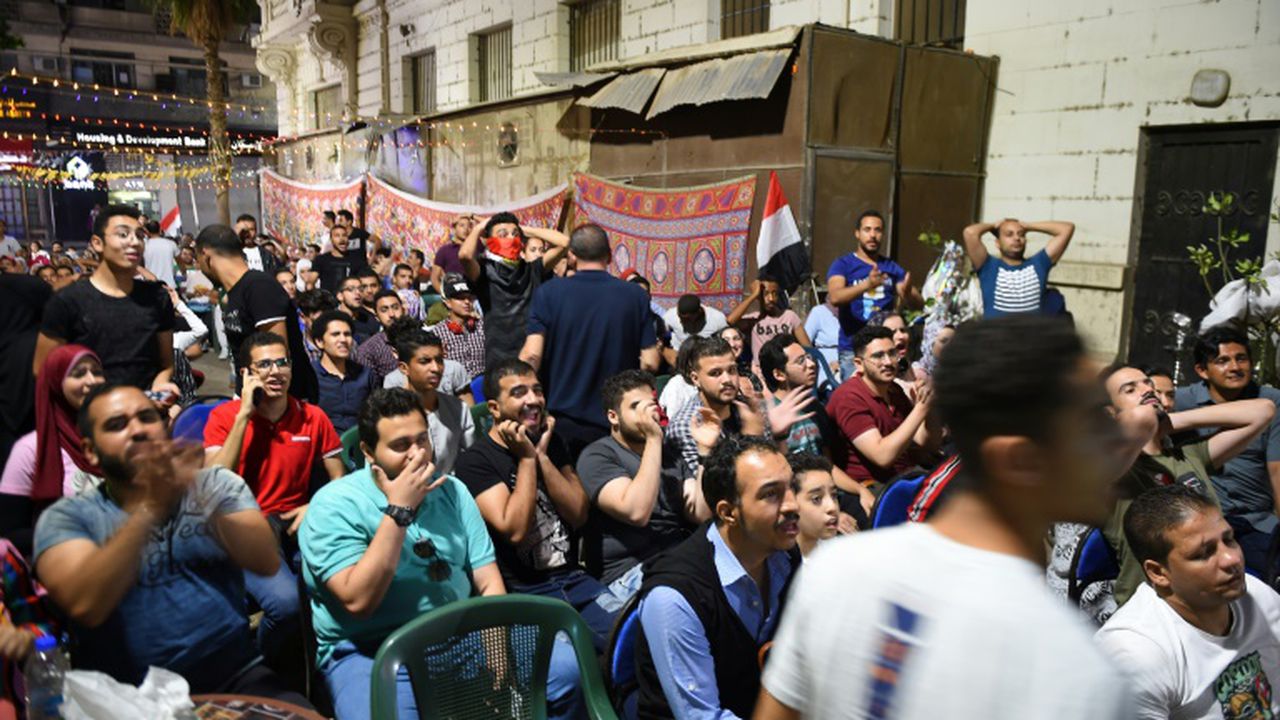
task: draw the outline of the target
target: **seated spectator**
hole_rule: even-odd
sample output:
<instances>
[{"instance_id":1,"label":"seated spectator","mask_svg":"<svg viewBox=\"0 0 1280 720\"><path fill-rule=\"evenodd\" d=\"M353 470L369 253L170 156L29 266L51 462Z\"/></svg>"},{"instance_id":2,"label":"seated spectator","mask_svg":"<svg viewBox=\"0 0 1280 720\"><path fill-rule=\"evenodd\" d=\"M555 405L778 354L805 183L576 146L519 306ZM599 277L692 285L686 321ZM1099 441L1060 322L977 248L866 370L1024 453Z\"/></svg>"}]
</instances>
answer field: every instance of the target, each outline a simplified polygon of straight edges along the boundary
<instances>
[{"instance_id":1,"label":"seated spectator","mask_svg":"<svg viewBox=\"0 0 1280 720\"><path fill-rule=\"evenodd\" d=\"M371 267L366 267L356 272L355 276L359 278L360 284L361 301L365 310L376 316L375 304L378 293L384 289L381 276L378 271Z\"/></svg>"},{"instance_id":2,"label":"seated spectator","mask_svg":"<svg viewBox=\"0 0 1280 720\"><path fill-rule=\"evenodd\" d=\"M18 709L24 706L23 688L18 682L18 672L34 648L35 639L44 636L59 637L61 633L54 607L43 587L34 580L32 571L23 555L6 539L0 537L0 638L0 720L16 720L19 716Z\"/></svg>"},{"instance_id":3,"label":"seated spectator","mask_svg":"<svg viewBox=\"0 0 1280 720\"><path fill-rule=\"evenodd\" d=\"M53 500L95 487L99 483L102 471L86 458L76 421L76 413L91 390L105 382L101 365L93 352L82 345L64 345L56 348L47 358L35 386L36 429L19 438L12 448L0 477L0 536L12 541L24 555L31 553L32 534L38 509Z\"/></svg>"},{"instance_id":4,"label":"seated spectator","mask_svg":"<svg viewBox=\"0 0 1280 720\"><path fill-rule=\"evenodd\" d=\"M961 327L937 370L935 404L955 437L968 479L926 523L910 523L829 541L809 557L792 591L765 670L756 719L841 717L989 718L1031 715L1043 718L1129 718L1125 678L1091 642L1077 615L1048 591L1043 580L1043 540L1052 521L1098 523L1109 511L1108 493L1123 459L1116 426L1100 408L1104 404L1083 344L1067 324L1026 317L986 321Z\"/></svg>"},{"instance_id":5,"label":"seated spectator","mask_svg":"<svg viewBox=\"0 0 1280 720\"><path fill-rule=\"evenodd\" d=\"M348 315L335 311L320 316L313 324L311 330L312 340L320 347L322 354L321 360L312 364L320 386L318 404L333 423L335 429L340 435L355 425L360 406L375 387L373 372L351 359L353 344L351 322Z\"/></svg>"},{"instance_id":6,"label":"seated spectator","mask_svg":"<svg viewBox=\"0 0 1280 720\"><path fill-rule=\"evenodd\" d=\"M946 346L955 335L955 326L950 324L932 325L926 324L923 334L922 343L922 357L912 364L913 375L918 380L929 381Z\"/></svg>"},{"instance_id":7,"label":"seated spectator","mask_svg":"<svg viewBox=\"0 0 1280 720\"><path fill-rule=\"evenodd\" d=\"M770 643L787 599L787 591L801 560L795 548L798 531L798 507L792 486L792 470L775 444L762 438L730 436L721 440L708 457L700 484L714 521L679 545L655 557L645 566L640 608L641 631L635 641L640 717L751 717L759 693L762 651Z\"/></svg>"},{"instance_id":8,"label":"seated spectator","mask_svg":"<svg viewBox=\"0 0 1280 720\"><path fill-rule=\"evenodd\" d=\"M457 459L455 474L471 492L495 540L497 558L506 588L512 592L549 596L564 600L575 607L593 630L599 647L611 630L616 610L603 607L595 601L607 590L599 581L583 572L572 551L571 534L587 524L590 503L562 440L554 434L555 420L545 414L544 394L533 368L519 359L509 359L487 369L485 377L485 394L494 425Z\"/></svg>"},{"instance_id":9,"label":"seated spectator","mask_svg":"<svg viewBox=\"0 0 1280 720\"><path fill-rule=\"evenodd\" d=\"M403 305L398 294L392 290L379 290L375 296L374 309L380 328L378 332L360 342L352 355L352 359L361 365L369 368L373 373L375 387L381 387L384 378L399 367L394 344L389 335L392 324L405 316ZM411 318L411 322L406 324L405 328L417 326L418 321Z\"/></svg>"},{"instance_id":10,"label":"seated spectator","mask_svg":"<svg viewBox=\"0 0 1280 720\"><path fill-rule=\"evenodd\" d=\"M1210 478L1210 467L1219 467L1237 455L1271 423L1276 406L1271 400L1255 399L1216 404L1165 415L1148 376L1137 368L1117 364L1104 369L1101 378L1110 403L1110 410L1125 428L1134 448L1132 464L1118 482L1117 491L1118 499L1111 515L1102 530L1119 561L1120 573L1112 588L1117 606L1123 606L1143 581L1143 568L1128 547L1123 530L1123 516L1132 500L1149 488L1177 482L1205 495L1217 506L1219 501ZM1175 446L1170 439L1175 434L1205 428L1220 428L1216 435L1198 442Z\"/></svg>"},{"instance_id":11,"label":"seated spectator","mask_svg":"<svg viewBox=\"0 0 1280 720\"><path fill-rule=\"evenodd\" d=\"M308 508L313 476L318 470L333 480L346 473L341 457L342 445L332 424L320 408L288 396L293 364L283 338L272 333L259 332L249 336L240 349L242 383L241 398L220 405L210 413L204 432L206 464L226 467L241 476L254 494L260 510L271 525L283 555L278 572L268 578L246 572L244 581L248 592L264 613L258 628L258 646L269 660L278 660L284 651L298 647L299 598L293 566L297 558L296 534Z\"/></svg>"},{"instance_id":12,"label":"seated spectator","mask_svg":"<svg viewBox=\"0 0 1280 720\"><path fill-rule=\"evenodd\" d=\"M343 279L336 295L339 304L337 309L347 315L351 324L356 342L362 342L377 333L380 328L376 317L372 311L364 308L360 277L352 276Z\"/></svg>"},{"instance_id":13,"label":"seated spectator","mask_svg":"<svg viewBox=\"0 0 1280 720\"><path fill-rule=\"evenodd\" d=\"M881 311L872 315L867 324L871 326L878 326L887 328L892 331L892 341L898 360L898 372L895 380L914 401L914 384L916 380L910 355L911 339L911 332L903 315L896 311Z\"/></svg>"},{"instance_id":14,"label":"seated spectator","mask_svg":"<svg viewBox=\"0 0 1280 720\"><path fill-rule=\"evenodd\" d=\"M811 341L813 347L818 349L835 377L839 378L839 341L840 325L837 315L838 309L830 300L830 295L823 296L823 302L811 308L805 320L804 328Z\"/></svg>"},{"instance_id":15,"label":"seated spectator","mask_svg":"<svg viewBox=\"0 0 1280 720\"><path fill-rule=\"evenodd\" d=\"M1237 718L1274 716L1280 709L1272 690L1272 678L1280 678L1280 650L1275 633L1280 624L1280 599L1272 588L1244 571L1243 552L1229 525L1209 498L1178 484L1147 490L1132 502L1125 514L1124 527L1129 546L1141 563L1145 580L1130 599L1095 635L1099 646L1130 679L1131 701L1130 718L1212 717Z\"/></svg>"},{"instance_id":16,"label":"seated spectator","mask_svg":"<svg viewBox=\"0 0 1280 720\"><path fill-rule=\"evenodd\" d=\"M610 426L610 435L587 445L577 463L578 472L593 507L597 508L598 545L589 554L599 559L602 569L600 577L615 597L629 599L640 587L642 563L656 553L687 538L698 524L710 518L695 471L689 470L675 444L665 440L652 376L641 370L626 370L606 380L603 390L603 403ZM705 447L708 452L718 435Z\"/></svg>"},{"instance_id":17,"label":"seated spectator","mask_svg":"<svg viewBox=\"0 0 1280 720\"><path fill-rule=\"evenodd\" d=\"M195 694L217 692L268 696L308 707L306 699L288 690L256 657L245 611L244 570L268 577L279 569L279 552L270 529L243 480L223 467L201 468L201 447L176 445L167 439L163 412L136 387L103 385L93 390L80 408L79 423L87 458L104 470L104 483L96 490L60 500L42 514L35 531L36 570L54 602L69 619L76 650L72 658L75 668L101 671L122 682L138 685L151 665L181 673Z\"/></svg>"},{"instance_id":18,"label":"seated spectator","mask_svg":"<svg viewBox=\"0 0 1280 720\"><path fill-rule=\"evenodd\" d=\"M687 466L694 472L701 468L701 455L697 438L700 428L707 423L714 425L718 436L742 435L762 435L765 431L765 418L754 402L743 395L739 383L738 366L729 343L719 337L695 339L687 361L689 381L698 388L698 395L690 400L671 417L666 432L680 452Z\"/></svg>"},{"instance_id":19,"label":"seated spectator","mask_svg":"<svg viewBox=\"0 0 1280 720\"><path fill-rule=\"evenodd\" d=\"M1216 464L1210 467L1212 481L1226 519L1234 530L1236 540L1244 551L1246 566L1257 573L1271 573L1269 557L1280 530L1280 500L1275 489L1280 486L1280 418L1275 417L1238 454L1223 465ZM1206 407L1245 399L1262 398L1280 406L1280 390L1270 386L1260 385L1254 380L1251 353L1247 336L1233 328L1221 326L1210 329L1198 339L1194 348L1194 370L1202 382L1176 390L1175 405L1178 410ZM1219 428L1205 427L1196 432L1201 439L1216 434Z\"/></svg>"},{"instance_id":20,"label":"seated spectator","mask_svg":"<svg viewBox=\"0 0 1280 720\"><path fill-rule=\"evenodd\" d=\"M451 474L460 453L473 444L475 432L474 420L468 408L456 396L439 391L445 364L445 351L439 337L417 327L397 334L397 348L400 360L400 369L406 377L409 387L418 398L427 417L436 468L442 474Z\"/></svg>"},{"instance_id":21,"label":"seated spectator","mask_svg":"<svg viewBox=\"0 0 1280 720\"><path fill-rule=\"evenodd\" d=\"M445 320L426 329L439 336L444 345L448 357L462 364L469 381L482 374L485 368L485 328L483 318L477 315L474 295L468 282L461 275L449 274L443 278L444 303L450 312Z\"/></svg>"},{"instance_id":22,"label":"seated spectator","mask_svg":"<svg viewBox=\"0 0 1280 720\"><path fill-rule=\"evenodd\" d=\"M660 354L664 356L670 351L671 333L662 318L663 309L653 301L651 294L651 285L649 280L638 273L635 268L624 270L620 277L625 281L634 283L642 287L649 298L649 320L652 326L659 345ZM664 373L670 371L672 364L663 359L659 371Z\"/></svg>"},{"instance_id":23,"label":"seated spectator","mask_svg":"<svg viewBox=\"0 0 1280 720\"><path fill-rule=\"evenodd\" d=\"M703 306L699 297L693 294L685 294L678 299L676 306L666 311L662 317L671 334L670 346L666 350L668 363L675 364L675 355L686 340L690 337L711 337L728 325L727 319L723 312L713 307Z\"/></svg>"},{"instance_id":24,"label":"seated spectator","mask_svg":"<svg viewBox=\"0 0 1280 720\"><path fill-rule=\"evenodd\" d=\"M776 335L791 335L805 347L811 344L801 320L793 310L783 307L784 291L776 280L763 275L753 283L751 291L727 316L727 324L740 328L750 339L751 359L758 361L761 346ZM751 305L759 301L759 309L749 312Z\"/></svg>"},{"instance_id":25,"label":"seated spectator","mask_svg":"<svg viewBox=\"0 0 1280 720\"><path fill-rule=\"evenodd\" d=\"M412 266L404 263L394 265L392 281L392 289L399 295L406 315L414 318L420 322L424 320L426 311L420 295L414 285L414 270Z\"/></svg>"},{"instance_id":26,"label":"seated spectator","mask_svg":"<svg viewBox=\"0 0 1280 720\"><path fill-rule=\"evenodd\" d=\"M913 405L896 381L899 358L891 329L868 325L857 332L853 339L854 360L857 372L837 388L828 402L827 413L839 430L833 446L833 460L848 476L865 485L887 482L932 452L939 432L928 420L931 407L932 392L927 384L918 384L917 403Z\"/></svg>"},{"instance_id":27,"label":"seated spectator","mask_svg":"<svg viewBox=\"0 0 1280 720\"><path fill-rule=\"evenodd\" d=\"M690 400L698 396L698 387L688 379L688 360L695 343L685 343L677 354L674 367L675 373L669 379L659 398L659 404L668 416L672 416L677 412Z\"/></svg>"},{"instance_id":28,"label":"seated spectator","mask_svg":"<svg viewBox=\"0 0 1280 720\"><path fill-rule=\"evenodd\" d=\"M722 338L728 343L733 354L738 368L738 380L741 393L748 398L758 399L762 396L764 385L753 369L752 359L747 353L745 341L742 332L732 326L727 326L716 333L716 337Z\"/></svg>"},{"instance_id":29,"label":"seated spectator","mask_svg":"<svg viewBox=\"0 0 1280 720\"><path fill-rule=\"evenodd\" d=\"M318 362L322 355L318 346L312 342L310 335L310 329L315 320L325 313L337 310L339 305L333 294L326 290L309 290L299 293L297 300L297 305L299 313L299 326L302 331L305 349L310 362Z\"/></svg>"},{"instance_id":30,"label":"seated spectator","mask_svg":"<svg viewBox=\"0 0 1280 720\"><path fill-rule=\"evenodd\" d=\"M286 265L277 268L274 272L273 276L277 282L285 291L288 296L291 300L296 300L297 291L297 281L291 268Z\"/></svg>"},{"instance_id":31,"label":"seated spectator","mask_svg":"<svg viewBox=\"0 0 1280 720\"><path fill-rule=\"evenodd\" d=\"M847 523L841 528L841 516L837 495L837 489L832 474L833 467L828 459L816 454L803 452L789 455L789 461L793 475L794 492L798 508L798 525L797 545L803 557L807 558L820 542L856 530L856 526Z\"/></svg>"},{"instance_id":32,"label":"seated spectator","mask_svg":"<svg viewBox=\"0 0 1280 720\"><path fill-rule=\"evenodd\" d=\"M394 630L426 613L473 595L489 596L506 594L492 543L476 505L464 486L455 478L435 470L427 419L417 398L405 390L377 390L361 410L359 429L367 467L327 485L317 493L301 528L301 544L318 648L316 665L324 675L338 720L369 718L371 673L376 649ZM573 656L558 645L553 657L547 697L553 711L572 699L577 672ZM402 668L397 682L398 717L418 717L408 673ZM473 652L483 665L483 647L465 647L460 652Z\"/></svg>"}]
</instances>

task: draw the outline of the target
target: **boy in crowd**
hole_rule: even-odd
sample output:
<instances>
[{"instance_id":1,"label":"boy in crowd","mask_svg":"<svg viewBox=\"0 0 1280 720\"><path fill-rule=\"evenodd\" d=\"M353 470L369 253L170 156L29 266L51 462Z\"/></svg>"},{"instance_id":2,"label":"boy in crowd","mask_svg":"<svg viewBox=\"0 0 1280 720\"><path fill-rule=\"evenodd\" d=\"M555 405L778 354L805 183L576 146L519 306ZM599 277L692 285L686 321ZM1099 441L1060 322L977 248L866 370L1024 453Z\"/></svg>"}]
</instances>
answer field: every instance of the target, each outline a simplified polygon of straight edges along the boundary
<instances>
[{"instance_id":1,"label":"boy in crowd","mask_svg":"<svg viewBox=\"0 0 1280 720\"><path fill-rule=\"evenodd\" d=\"M758 362L761 348L769 339L781 335L791 335L805 347L811 344L802 320L792 309L782 307L784 294L781 285L775 280L763 275L753 283L751 291L727 316L727 323L741 328L750 338L751 357ZM760 306L758 310L749 312L751 305L758 301Z\"/></svg>"}]
</instances>

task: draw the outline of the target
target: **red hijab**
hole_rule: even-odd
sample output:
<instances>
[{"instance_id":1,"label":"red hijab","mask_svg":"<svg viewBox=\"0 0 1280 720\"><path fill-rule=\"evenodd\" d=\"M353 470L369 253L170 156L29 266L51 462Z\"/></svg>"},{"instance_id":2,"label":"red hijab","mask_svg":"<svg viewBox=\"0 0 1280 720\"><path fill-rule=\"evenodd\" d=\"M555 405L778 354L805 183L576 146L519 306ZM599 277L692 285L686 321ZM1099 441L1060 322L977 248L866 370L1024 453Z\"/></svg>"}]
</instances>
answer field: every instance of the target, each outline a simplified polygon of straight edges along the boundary
<instances>
[{"instance_id":1,"label":"red hijab","mask_svg":"<svg viewBox=\"0 0 1280 720\"><path fill-rule=\"evenodd\" d=\"M92 350L82 345L68 344L56 348L47 356L37 379L35 391L37 446L37 461L32 490L32 500L58 499L63 496L64 468L61 452L66 451L78 468L90 474L101 475L101 470L89 462L85 456L76 422L77 412L63 395L62 383L75 364L85 357L99 358Z\"/></svg>"}]
</instances>

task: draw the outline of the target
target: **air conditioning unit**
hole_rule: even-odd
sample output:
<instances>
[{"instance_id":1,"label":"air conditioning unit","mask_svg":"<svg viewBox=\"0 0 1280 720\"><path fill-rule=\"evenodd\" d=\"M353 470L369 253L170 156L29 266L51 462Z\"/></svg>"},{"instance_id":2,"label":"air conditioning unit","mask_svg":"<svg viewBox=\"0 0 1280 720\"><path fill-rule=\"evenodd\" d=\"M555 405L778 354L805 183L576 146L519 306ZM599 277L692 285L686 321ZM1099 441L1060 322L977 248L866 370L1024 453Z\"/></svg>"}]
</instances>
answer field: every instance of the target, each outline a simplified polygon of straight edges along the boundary
<instances>
[{"instance_id":1,"label":"air conditioning unit","mask_svg":"<svg viewBox=\"0 0 1280 720\"><path fill-rule=\"evenodd\" d=\"M32 57L35 74L57 75L59 72L59 62L57 57L41 56L34 56Z\"/></svg>"},{"instance_id":2,"label":"air conditioning unit","mask_svg":"<svg viewBox=\"0 0 1280 720\"><path fill-rule=\"evenodd\" d=\"M242 86L248 88L262 88L262 78L260 74L254 73L243 73L241 77Z\"/></svg>"}]
</instances>

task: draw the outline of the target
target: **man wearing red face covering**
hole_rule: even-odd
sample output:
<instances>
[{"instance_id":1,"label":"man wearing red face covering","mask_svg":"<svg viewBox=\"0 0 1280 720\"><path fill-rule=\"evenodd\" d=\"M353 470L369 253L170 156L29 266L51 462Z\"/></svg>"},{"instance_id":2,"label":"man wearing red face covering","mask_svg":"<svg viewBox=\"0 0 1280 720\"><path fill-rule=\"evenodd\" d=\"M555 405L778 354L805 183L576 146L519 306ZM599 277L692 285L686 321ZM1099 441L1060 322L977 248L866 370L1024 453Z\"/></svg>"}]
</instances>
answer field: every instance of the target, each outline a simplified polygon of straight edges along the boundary
<instances>
[{"instance_id":1,"label":"man wearing red face covering","mask_svg":"<svg viewBox=\"0 0 1280 720\"><path fill-rule=\"evenodd\" d=\"M489 366L506 359L518 357L526 337L528 311L534 291L564 255L568 245L568 237L555 230L521 226L515 214L503 212L495 215L484 223L476 221L458 253L468 279L474 283L477 297L484 311L485 333L485 365ZM521 257L527 238L538 238L549 247L542 258L528 262Z\"/></svg>"}]
</instances>

